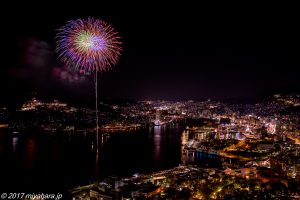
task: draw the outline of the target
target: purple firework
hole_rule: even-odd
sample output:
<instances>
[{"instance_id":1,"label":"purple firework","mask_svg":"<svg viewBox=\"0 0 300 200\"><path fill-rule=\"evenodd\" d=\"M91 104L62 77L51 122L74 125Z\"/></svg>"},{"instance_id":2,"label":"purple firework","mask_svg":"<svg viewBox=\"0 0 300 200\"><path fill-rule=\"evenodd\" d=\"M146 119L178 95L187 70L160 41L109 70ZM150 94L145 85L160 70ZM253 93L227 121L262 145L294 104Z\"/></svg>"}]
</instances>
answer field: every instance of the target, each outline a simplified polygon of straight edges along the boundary
<instances>
[{"instance_id":1,"label":"purple firework","mask_svg":"<svg viewBox=\"0 0 300 200\"><path fill-rule=\"evenodd\" d=\"M66 25L58 29L57 40L57 51L62 61L71 66L87 71L105 71L109 69L116 64L120 55L122 50L121 45L120 38L117 33L112 26L101 20L95 19L90 17L86 20L84 19L80 19L68 21Z\"/></svg>"}]
</instances>

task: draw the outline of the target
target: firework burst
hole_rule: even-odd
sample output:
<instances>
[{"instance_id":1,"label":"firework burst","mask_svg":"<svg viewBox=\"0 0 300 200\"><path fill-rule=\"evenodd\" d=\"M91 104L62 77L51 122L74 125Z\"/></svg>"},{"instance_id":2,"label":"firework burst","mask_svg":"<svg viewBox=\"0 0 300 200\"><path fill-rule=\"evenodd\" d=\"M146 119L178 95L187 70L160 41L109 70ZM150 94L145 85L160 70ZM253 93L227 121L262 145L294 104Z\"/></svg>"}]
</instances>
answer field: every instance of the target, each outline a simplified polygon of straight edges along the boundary
<instances>
[{"instance_id":1,"label":"firework burst","mask_svg":"<svg viewBox=\"0 0 300 200\"><path fill-rule=\"evenodd\" d=\"M87 20L81 19L69 21L66 25L58 29L57 40L57 51L61 60L70 66L87 71L105 71L109 69L116 64L120 55L122 50L121 45L120 38L117 32L115 32L113 27L105 22L104 21L92 18L88 18Z\"/></svg>"}]
</instances>

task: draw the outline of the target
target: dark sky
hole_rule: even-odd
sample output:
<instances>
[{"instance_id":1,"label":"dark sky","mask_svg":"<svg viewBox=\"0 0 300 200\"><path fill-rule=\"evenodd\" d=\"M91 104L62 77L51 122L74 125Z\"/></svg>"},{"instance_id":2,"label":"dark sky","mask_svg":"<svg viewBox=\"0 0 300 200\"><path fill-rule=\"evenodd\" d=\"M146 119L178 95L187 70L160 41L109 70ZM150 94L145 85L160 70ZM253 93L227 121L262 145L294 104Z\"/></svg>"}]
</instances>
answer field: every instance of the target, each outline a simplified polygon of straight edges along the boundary
<instances>
[{"instance_id":1,"label":"dark sky","mask_svg":"<svg viewBox=\"0 0 300 200\"><path fill-rule=\"evenodd\" d=\"M55 69L59 69L61 74L64 66L57 60L55 51L55 30L66 23L66 21L90 16L102 19L113 25L122 37L123 47L123 53L117 65L109 72L101 75L100 88L100 96L108 96L135 99L159 99L178 100L182 99L251 97L265 93L276 91L299 91L300 87L299 70L299 16L293 6L273 5L195 5L180 3L176 5L168 4L121 5L116 2L110 4L83 2L69 4L51 2L51 3L30 4L21 5L15 2L7 6L7 14L2 14L2 29L4 26L2 46L4 52L1 65L1 82L2 100L18 98L28 93L36 91L44 95L74 98L91 98L93 94L93 85L90 77L80 81L73 81L60 74L55 76Z\"/></svg>"}]
</instances>

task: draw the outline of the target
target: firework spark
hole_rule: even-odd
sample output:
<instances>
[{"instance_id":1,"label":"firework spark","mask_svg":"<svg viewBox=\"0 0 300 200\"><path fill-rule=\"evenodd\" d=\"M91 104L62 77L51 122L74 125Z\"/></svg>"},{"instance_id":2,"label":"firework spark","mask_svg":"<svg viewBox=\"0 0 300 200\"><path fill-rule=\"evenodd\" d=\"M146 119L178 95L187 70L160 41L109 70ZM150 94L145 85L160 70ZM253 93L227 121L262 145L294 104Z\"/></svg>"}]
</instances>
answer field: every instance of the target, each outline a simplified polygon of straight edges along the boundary
<instances>
[{"instance_id":1,"label":"firework spark","mask_svg":"<svg viewBox=\"0 0 300 200\"><path fill-rule=\"evenodd\" d=\"M57 51L62 61L69 65L82 70L89 71L105 71L109 69L116 64L120 55L122 50L121 45L120 38L117 32L115 32L113 27L105 22L104 21L92 18L88 18L87 20L81 19L69 21L66 25L58 29L57 40Z\"/></svg>"}]
</instances>

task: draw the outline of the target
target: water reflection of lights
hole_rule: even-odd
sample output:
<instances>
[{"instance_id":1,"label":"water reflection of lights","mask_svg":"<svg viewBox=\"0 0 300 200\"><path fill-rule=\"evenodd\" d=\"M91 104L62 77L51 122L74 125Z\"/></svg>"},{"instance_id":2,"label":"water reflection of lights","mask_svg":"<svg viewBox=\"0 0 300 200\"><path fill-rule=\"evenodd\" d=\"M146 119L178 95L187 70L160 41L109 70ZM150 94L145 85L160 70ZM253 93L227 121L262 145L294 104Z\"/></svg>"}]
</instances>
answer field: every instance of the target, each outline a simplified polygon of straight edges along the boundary
<instances>
[{"instance_id":1,"label":"water reflection of lights","mask_svg":"<svg viewBox=\"0 0 300 200\"><path fill-rule=\"evenodd\" d=\"M95 169L94 173L97 180L100 176L100 168L99 170L100 165L99 160L99 153L96 154L95 163Z\"/></svg>"},{"instance_id":2,"label":"water reflection of lights","mask_svg":"<svg viewBox=\"0 0 300 200\"><path fill-rule=\"evenodd\" d=\"M183 131L181 135L181 160L182 164L185 164L186 160L186 154L184 152L185 145L187 144L188 140L188 138L189 130L185 131Z\"/></svg>"},{"instance_id":3,"label":"water reflection of lights","mask_svg":"<svg viewBox=\"0 0 300 200\"><path fill-rule=\"evenodd\" d=\"M154 154L155 160L156 162L154 163L159 163L160 152L161 140L161 126L155 126L154 129Z\"/></svg>"},{"instance_id":4,"label":"water reflection of lights","mask_svg":"<svg viewBox=\"0 0 300 200\"><path fill-rule=\"evenodd\" d=\"M26 141L26 146L25 150L26 149L25 157L26 167L27 165L29 169L32 169L33 167L36 156L37 150L36 141L33 139L31 138Z\"/></svg>"},{"instance_id":5,"label":"water reflection of lights","mask_svg":"<svg viewBox=\"0 0 300 200\"><path fill-rule=\"evenodd\" d=\"M18 137L13 137L12 146L13 144L13 152L14 154L17 150L18 141Z\"/></svg>"}]
</instances>

